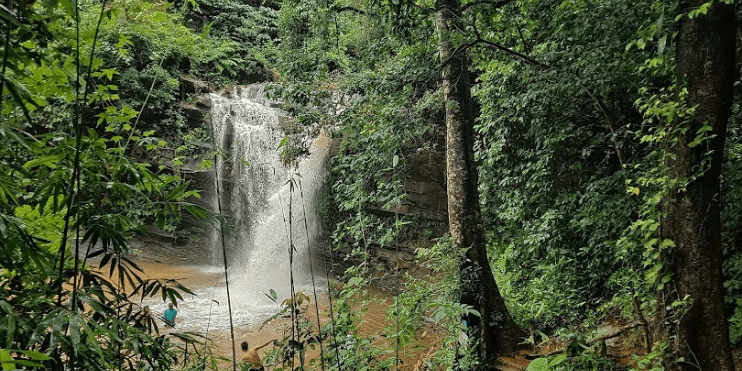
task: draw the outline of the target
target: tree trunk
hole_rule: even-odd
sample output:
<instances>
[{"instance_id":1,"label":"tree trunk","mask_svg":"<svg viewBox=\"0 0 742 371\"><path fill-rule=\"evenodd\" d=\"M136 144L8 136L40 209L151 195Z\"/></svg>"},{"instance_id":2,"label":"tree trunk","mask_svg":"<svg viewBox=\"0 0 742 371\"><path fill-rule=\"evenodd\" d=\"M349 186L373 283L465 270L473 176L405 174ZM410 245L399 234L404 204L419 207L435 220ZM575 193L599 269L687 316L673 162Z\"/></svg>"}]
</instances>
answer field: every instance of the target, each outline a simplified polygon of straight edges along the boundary
<instances>
[{"instance_id":1,"label":"tree trunk","mask_svg":"<svg viewBox=\"0 0 742 371\"><path fill-rule=\"evenodd\" d=\"M734 370L729 340L728 325L724 309L724 293L721 266L722 259L720 209L720 179L727 124L731 114L735 73L734 5L721 5L717 0L706 14L691 19L686 16L680 21L677 42L678 77L681 84L685 83L688 90L687 107L697 107L695 115L685 124L688 129L680 138L674 149L674 157L667 161L673 179L691 179L697 175L685 188L679 186L672 190L663 208L664 216L661 220L661 237L673 240L676 246L669 253L669 268L674 272L677 295L681 299L688 295L692 298L692 304L686 313L680 317L676 328L665 333L671 347L670 368L678 370ZM692 148L689 146L704 123L710 126L715 137ZM680 11L685 12L699 7L708 0L686 0L681 3ZM665 306L674 299L667 293ZM684 362L676 362L681 356Z\"/></svg>"},{"instance_id":2,"label":"tree trunk","mask_svg":"<svg viewBox=\"0 0 742 371\"><path fill-rule=\"evenodd\" d=\"M447 62L443 75L443 88L446 112L446 161L449 227L452 238L457 247L468 248L465 260L460 263L462 283L461 303L470 305L481 313L481 317L470 315L467 319L471 335L476 337L479 342L478 353L485 369L492 367L498 354L514 352L522 331L513 321L500 294L488 261L482 223L478 191L478 172L474 156L474 125L476 110L471 94L468 69L469 65L467 50L456 52L452 40L462 35L460 0L440 0L436 2L440 58Z\"/></svg>"}]
</instances>

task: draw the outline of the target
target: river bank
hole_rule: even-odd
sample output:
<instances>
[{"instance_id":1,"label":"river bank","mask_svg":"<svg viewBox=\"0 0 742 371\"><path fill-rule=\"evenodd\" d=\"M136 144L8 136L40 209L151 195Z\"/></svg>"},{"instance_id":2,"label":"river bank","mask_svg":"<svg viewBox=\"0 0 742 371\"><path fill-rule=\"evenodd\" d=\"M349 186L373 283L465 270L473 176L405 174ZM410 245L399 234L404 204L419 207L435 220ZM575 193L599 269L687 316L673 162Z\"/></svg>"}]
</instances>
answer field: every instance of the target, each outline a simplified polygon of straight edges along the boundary
<instances>
[{"instance_id":1,"label":"river bank","mask_svg":"<svg viewBox=\"0 0 742 371\"><path fill-rule=\"evenodd\" d=\"M268 323L262 323L280 310L279 303L287 298L278 297L275 303L265 293L271 289L267 287L261 292L245 292L240 288L242 280L249 279L249 274L229 273L230 285L231 317L226 293L225 274L223 268L211 265L208 249L196 244L176 245L149 240L132 242L135 253L131 258L143 271L140 278L154 280L174 280L193 291L195 295L184 294L183 300L179 302L175 328L167 328L161 320L157 320L159 332L182 344L175 334L194 333L211 345L211 354L225 358L219 362L221 368L231 368L231 360L234 354L238 361L241 355L240 343L245 340L252 346L257 346L275 339L280 341L286 337L291 328L288 316L276 318ZM360 336L380 334L387 325L387 303L390 298L383 290L370 288L365 311L362 316L363 321L358 330ZM330 299L325 278L316 279L316 296L310 286L299 287L299 291L306 292L310 298L308 305L302 305L304 316L316 327L318 312L320 325L324 326L329 322ZM413 370L420 359L440 339L431 332L425 335L420 334L418 344L402 350L400 370ZM160 318L168 304L159 295L142 299L142 305L148 305L155 317ZM307 360L320 358L320 347L307 351ZM387 347L387 339L379 335L375 343L380 348ZM258 352L262 354L272 349L274 345L269 345ZM324 272L317 272L317 277L324 277ZM189 355L193 356L193 349L189 347ZM234 332L233 343L230 321Z\"/></svg>"}]
</instances>

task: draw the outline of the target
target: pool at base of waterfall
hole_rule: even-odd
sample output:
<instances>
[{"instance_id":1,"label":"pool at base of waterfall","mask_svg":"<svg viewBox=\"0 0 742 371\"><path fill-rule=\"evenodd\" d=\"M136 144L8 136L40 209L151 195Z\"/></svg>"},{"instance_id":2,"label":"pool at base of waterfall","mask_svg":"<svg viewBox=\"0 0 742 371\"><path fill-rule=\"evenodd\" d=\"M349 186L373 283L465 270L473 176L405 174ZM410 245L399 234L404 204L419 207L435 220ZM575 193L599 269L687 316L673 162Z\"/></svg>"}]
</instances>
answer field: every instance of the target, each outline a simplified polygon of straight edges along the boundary
<instances>
[{"instance_id":1,"label":"pool at base of waterfall","mask_svg":"<svg viewBox=\"0 0 742 371\"><path fill-rule=\"evenodd\" d=\"M281 302L289 296L290 288L267 287L263 290L252 291L243 283L251 278L245 274L230 274L229 296L228 300L223 268L208 266L170 266L166 267L153 267L159 276L168 271L172 272L174 277L182 277L184 285L193 291L194 295L182 293L184 299L177 304L176 330L182 331L205 332L211 330L228 330L231 326L246 326L259 325L264 321L279 312ZM160 294L143 299L142 305L148 305L153 313L160 319L170 300L164 302ZM317 279L316 283L318 296L326 295L326 281ZM300 291L311 295L313 291L311 284L295 285L295 291ZM271 288L278 294L275 302L269 298ZM146 274L149 264L144 264Z\"/></svg>"}]
</instances>

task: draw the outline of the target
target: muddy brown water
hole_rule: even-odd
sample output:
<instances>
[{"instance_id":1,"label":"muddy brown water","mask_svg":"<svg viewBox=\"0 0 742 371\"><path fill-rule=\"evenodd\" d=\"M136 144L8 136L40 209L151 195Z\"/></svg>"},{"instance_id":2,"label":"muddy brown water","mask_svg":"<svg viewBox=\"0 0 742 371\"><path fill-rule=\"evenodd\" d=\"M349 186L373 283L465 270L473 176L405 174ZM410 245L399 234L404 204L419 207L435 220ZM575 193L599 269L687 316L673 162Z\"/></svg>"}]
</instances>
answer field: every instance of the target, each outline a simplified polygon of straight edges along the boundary
<instances>
[{"instance_id":1,"label":"muddy brown water","mask_svg":"<svg viewBox=\"0 0 742 371\"><path fill-rule=\"evenodd\" d=\"M129 257L143 269L142 279L174 279L195 292L198 296L184 295L184 300L179 303L175 329L169 329L159 320L160 333L171 337L175 343L180 341L170 334L176 332L196 332L208 337L212 345L212 354L229 359L219 363L220 369L231 369L233 349L225 296L224 274L223 269L211 265L212 258L209 250L197 244L176 245L159 241L133 241L136 254ZM279 318L261 327L262 321L278 311L278 305L264 297L264 310L256 314L239 311L242 304L239 292L240 278L230 277L230 291L236 291L232 298L234 310L234 353L239 361L241 354L239 345L243 340L255 346L277 339L282 340L291 323L289 318ZM392 302L393 297L385 291L386 287L370 287L368 291L371 300L367 305L367 311L362 315L363 322L359 328L359 335L364 336L381 333L389 324L387 317L387 302ZM417 371L423 369L421 361L440 346L440 335L428 327L427 331L419 331L417 342L401 350L402 363L399 370ZM329 320L329 299L327 295L326 281L317 281L318 286L316 303L320 313L320 323L324 326ZM512 357L499 357L500 370L524 370L529 362L522 354ZM144 299L143 305L149 305L156 316L161 316L167 306L159 297ZM624 365L632 363L632 358L628 354L637 353L637 349L616 348L614 356ZM306 312L312 323L316 323L315 297L311 294L311 303ZM742 347L734 350L737 369L742 369ZM381 348L391 348L386 338L379 336L375 345ZM308 351L307 360L319 357L319 348ZM258 351L262 355L273 348L272 344ZM555 349L542 348L540 354L548 353ZM269 370L275 367L267 365ZM194 349L190 348L191 356Z\"/></svg>"},{"instance_id":2,"label":"muddy brown water","mask_svg":"<svg viewBox=\"0 0 742 371\"><path fill-rule=\"evenodd\" d=\"M153 241L136 241L131 244L137 253L131 257L143 270L142 278L163 280L174 279L195 292L198 296L184 295L184 300L179 303L175 329L166 328L159 320L160 334L164 334L177 343L182 343L171 334L175 332L196 332L207 337L212 345L212 354L228 359L219 363L220 369L231 369L233 349L238 361L241 355L239 345L243 340L255 346L277 339L283 339L285 332L290 330L290 318L279 318L263 326L262 321L278 311L278 305L265 298L266 310L259 313L247 315L238 309L242 304L240 295L234 295L232 299L235 310L234 327L234 350L227 311L223 269L211 265L211 252L195 243L181 246ZM383 333L383 329L390 324L387 319L387 303L391 303L393 298L384 287L369 287L369 301L358 332L362 336ZM406 371L424 370L422 361L440 346L441 338L432 328L419 332L417 341L401 351L402 364L399 369ZM527 350L524 354L511 357L500 357L498 370L525 370L529 362L524 356L534 357ZM329 299L327 295L326 281L318 281L317 301L322 327L329 321ZM613 356L624 365L633 363L630 354L637 353L637 349L616 348ZM143 305L149 305L156 316L161 316L167 306L159 297L144 299ZM316 323L315 297L311 294L311 305L305 310L312 323ZM737 369L742 369L742 347L733 350ZM379 336L375 344L380 348L393 349L384 337ZM240 281L230 276L230 289L239 292ZM319 347L308 352L307 361L319 357ZM269 345L258 352L262 355L272 349L274 345ZM539 353L544 354L555 350L544 347ZM269 370L275 368L267 364ZM189 348L191 356L193 349Z\"/></svg>"},{"instance_id":3,"label":"muddy brown water","mask_svg":"<svg viewBox=\"0 0 742 371\"><path fill-rule=\"evenodd\" d=\"M211 339L213 354L230 359L220 363L220 367L231 368L232 344L223 268L210 265L211 259L209 250L197 244L177 245L150 241L133 241L136 254L130 257L145 271L141 275L142 279L176 280L198 295L194 296L185 294L182 302L178 303L176 325L174 329L167 328L162 321L158 322L160 333L179 341L170 334L176 332L196 332ZM245 304L239 293L240 278L230 277L230 291L234 328L234 353L239 361L241 354L240 343L245 340L252 346L260 345L275 339L281 340L290 328L290 318L278 318L262 326L263 321L278 311L280 306L259 295L254 300L263 301L256 313L239 309ZM362 317L363 322L359 329L359 335L381 334L387 325L387 303L394 299L381 289L371 287L369 291L369 302ZM432 331L428 331L423 337L422 330L418 342L401 351L402 364L400 370L413 370L422 356L440 340ZM327 294L327 280L317 280L316 308L315 297L309 290L311 302L306 309L307 317L316 325L318 308L322 327L329 321L329 307L330 299ZM160 317L167 306L159 295L152 298L144 298L142 305L148 305L156 317ZM387 340L379 335L376 345L380 347L388 347ZM319 357L319 348L308 351L308 359ZM273 348L272 344L258 351L261 355ZM285 298L278 298L279 303Z\"/></svg>"}]
</instances>

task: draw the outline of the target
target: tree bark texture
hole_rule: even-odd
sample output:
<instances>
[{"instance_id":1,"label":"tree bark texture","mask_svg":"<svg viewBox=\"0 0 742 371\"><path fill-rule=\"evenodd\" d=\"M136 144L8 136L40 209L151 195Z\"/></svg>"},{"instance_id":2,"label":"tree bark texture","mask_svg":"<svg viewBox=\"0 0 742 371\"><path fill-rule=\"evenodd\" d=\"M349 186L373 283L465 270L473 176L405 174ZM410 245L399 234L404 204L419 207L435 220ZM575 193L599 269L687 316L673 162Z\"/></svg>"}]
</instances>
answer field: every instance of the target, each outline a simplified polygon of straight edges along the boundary
<instances>
[{"instance_id":1,"label":"tree bark texture","mask_svg":"<svg viewBox=\"0 0 742 371\"><path fill-rule=\"evenodd\" d=\"M675 275L676 295L665 294L668 306L674 297L683 298L688 294L692 299L692 304L686 313L677 319L679 324L664 334L670 342L672 359L684 358L683 362L671 363L670 368L677 370L734 370L729 340L728 325L724 307L724 293L721 267L722 259L720 207L720 178L727 126L731 113L735 73L735 39L734 6L721 4L717 0L706 14L691 19L685 15L680 22L677 39L677 58L679 83L687 85L688 93L686 100L688 107L697 107L695 115L685 124L688 129L674 148L673 158L667 161L673 179L690 179L702 169L703 173L683 188L672 189L664 205L660 236L676 242L668 255L670 268ZM704 123L712 127L714 138L692 148L688 146ZM680 12L686 12L699 7L708 0L686 0L681 2Z\"/></svg>"},{"instance_id":2,"label":"tree bark texture","mask_svg":"<svg viewBox=\"0 0 742 371\"><path fill-rule=\"evenodd\" d=\"M443 87L446 115L446 163L449 227L452 238L457 247L468 248L464 261L460 263L462 283L461 302L472 306L481 313L481 318L471 315L466 318L472 334L479 342L478 353L485 369L493 366L498 354L514 352L522 332L512 320L497 286L488 261L478 193L478 172L474 156L474 125L476 110L469 85L468 54L466 50L456 52L452 39L462 36L461 5L460 0L440 0L436 2L437 10L437 25L439 37L439 51L441 60L448 61L443 72Z\"/></svg>"}]
</instances>

